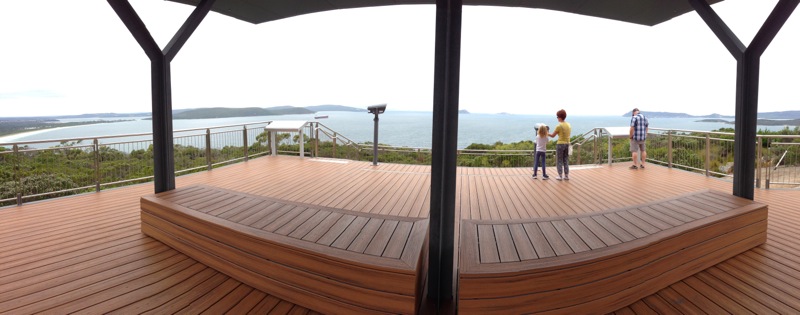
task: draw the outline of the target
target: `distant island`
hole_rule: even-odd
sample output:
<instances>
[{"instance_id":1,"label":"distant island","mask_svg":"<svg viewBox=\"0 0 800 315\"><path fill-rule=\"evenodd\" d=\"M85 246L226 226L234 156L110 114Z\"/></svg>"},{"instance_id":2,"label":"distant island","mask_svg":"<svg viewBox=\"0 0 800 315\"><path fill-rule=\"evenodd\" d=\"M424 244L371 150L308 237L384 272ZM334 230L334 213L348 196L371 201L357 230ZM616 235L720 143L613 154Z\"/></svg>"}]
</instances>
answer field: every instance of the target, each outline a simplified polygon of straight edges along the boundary
<instances>
[{"instance_id":1,"label":"distant island","mask_svg":"<svg viewBox=\"0 0 800 315\"><path fill-rule=\"evenodd\" d=\"M800 119L757 119L757 125L766 126L800 126ZM709 122L718 123L735 124L735 120L731 121L720 119L703 119L695 122Z\"/></svg>"},{"instance_id":2,"label":"distant island","mask_svg":"<svg viewBox=\"0 0 800 315\"><path fill-rule=\"evenodd\" d=\"M459 114L470 114L470 112L464 109L460 110L459 109Z\"/></svg>"},{"instance_id":3,"label":"distant island","mask_svg":"<svg viewBox=\"0 0 800 315\"><path fill-rule=\"evenodd\" d=\"M726 116L719 114L714 114L699 116L692 115L684 113L661 112L653 111L641 111L642 114L649 118L733 118L733 116ZM630 111L622 115L624 117L629 117L632 115Z\"/></svg>"},{"instance_id":4,"label":"distant island","mask_svg":"<svg viewBox=\"0 0 800 315\"><path fill-rule=\"evenodd\" d=\"M265 116L287 115L298 114L313 114L320 111L336 111L359 112L366 111L366 109L357 108L338 105L319 105L317 106L302 107L286 106L281 106L265 108L252 107L244 108L228 108L224 107L206 108L201 108L186 110L179 112L173 112L173 119L204 119L221 118L242 117Z\"/></svg>"},{"instance_id":5,"label":"distant island","mask_svg":"<svg viewBox=\"0 0 800 315\"><path fill-rule=\"evenodd\" d=\"M119 118L146 117L145 120L150 120L152 115L149 111L139 113L92 113L76 115L45 116L33 117L0 117L0 136L38 130L72 126L129 121L131 120L105 120L105 118ZM173 110L173 119L201 119L280 115L301 114L313 114L320 111L332 111L365 112L367 108L358 108L339 105L318 105L305 107L281 106L266 108L251 107L247 108L229 108L219 107L213 108L179 109ZM82 118L98 118L97 120L62 123L60 119L80 119Z\"/></svg>"},{"instance_id":6,"label":"distant island","mask_svg":"<svg viewBox=\"0 0 800 315\"><path fill-rule=\"evenodd\" d=\"M699 121L702 122L722 122L727 123L730 122L722 118L732 119L736 117L732 116L727 116L719 114L701 115L699 116L683 113L641 111L647 118L707 118ZM782 125L793 120L800 119L800 111L779 111L777 112L766 112L758 113L757 115L760 121L763 120L765 125L773 124L772 120L776 120L773 125ZM626 117L630 117L632 112L627 112L621 116ZM793 123L789 123L791 126Z\"/></svg>"}]
</instances>

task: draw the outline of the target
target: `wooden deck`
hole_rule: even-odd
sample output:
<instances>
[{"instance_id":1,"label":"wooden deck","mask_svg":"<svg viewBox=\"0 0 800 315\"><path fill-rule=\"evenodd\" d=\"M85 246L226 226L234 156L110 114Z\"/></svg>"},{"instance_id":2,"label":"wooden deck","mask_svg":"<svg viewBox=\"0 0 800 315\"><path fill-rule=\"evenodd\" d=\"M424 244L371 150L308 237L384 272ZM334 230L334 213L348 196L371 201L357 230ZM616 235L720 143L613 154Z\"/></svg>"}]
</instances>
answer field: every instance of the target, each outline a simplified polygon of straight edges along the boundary
<instances>
[{"instance_id":1,"label":"wooden deck","mask_svg":"<svg viewBox=\"0 0 800 315\"><path fill-rule=\"evenodd\" d=\"M690 276L762 244L766 241L767 205L715 191L701 191L694 193L626 208L614 209L588 214L524 220L466 220L462 222L459 263L459 314L515 314L542 313L583 314L613 311L637 301Z\"/></svg>"},{"instance_id":2,"label":"wooden deck","mask_svg":"<svg viewBox=\"0 0 800 315\"><path fill-rule=\"evenodd\" d=\"M74 312L99 313L205 313L307 314L315 312L284 301L232 279L141 233L139 197L153 193L152 183L0 209L0 313ZM609 167L571 167L570 182L532 180L528 169L458 168L457 218L468 220L515 220L590 213L655 201L704 189L731 192L731 183L687 172L651 165L646 170L630 171L625 163ZM757 190L755 200L769 205L768 239L766 243L697 274L619 310L618 314L694 313L783 314L800 312L800 213L800 190ZM387 164L372 167L370 163L274 157L265 157L220 169L179 177L177 187L204 184L251 194L357 212L423 218L428 214L429 167Z\"/></svg>"},{"instance_id":3,"label":"wooden deck","mask_svg":"<svg viewBox=\"0 0 800 315\"><path fill-rule=\"evenodd\" d=\"M204 185L196 185L142 197L142 232L215 269L256 288L325 313L350 314L358 313L413 314L420 302L424 273L425 241L429 224L427 219L391 216L341 210L247 194Z\"/></svg>"}]
</instances>

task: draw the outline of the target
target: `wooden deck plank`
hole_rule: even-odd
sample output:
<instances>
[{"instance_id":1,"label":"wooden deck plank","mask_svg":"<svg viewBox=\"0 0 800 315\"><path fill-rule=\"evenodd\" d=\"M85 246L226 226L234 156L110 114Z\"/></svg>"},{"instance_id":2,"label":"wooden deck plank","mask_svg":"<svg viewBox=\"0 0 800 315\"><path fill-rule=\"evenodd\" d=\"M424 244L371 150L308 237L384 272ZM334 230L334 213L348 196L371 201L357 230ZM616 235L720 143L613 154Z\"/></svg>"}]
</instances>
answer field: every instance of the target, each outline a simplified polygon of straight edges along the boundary
<instances>
[{"instance_id":1,"label":"wooden deck plank","mask_svg":"<svg viewBox=\"0 0 800 315\"><path fill-rule=\"evenodd\" d=\"M146 298L130 299L128 301L133 300L137 302L129 304L124 306L115 308L114 314L141 314L159 307L174 301L180 296L184 295L191 289L212 278L217 272L210 268L206 268L183 281L179 282L156 294L152 294ZM111 309L113 308L104 308L101 310Z\"/></svg>"},{"instance_id":2,"label":"wooden deck plank","mask_svg":"<svg viewBox=\"0 0 800 315\"><path fill-rule=\"evenodd\" d=\"M3 298L22 289L36 291L82 283L85 273L102 264L106 270L123 261L105 254L123 246L128 261L143 261L141 256L151 255L152 242L144 242L135 220L121 220L117 230L108 231L106 242L90 233L73 238L73 245L61 250L43 244L64 244L63 237L92 230L99 225L113 226L114 218L135 218L139 196L152 193L152 183L27 204L20 207L0 208L0 284L9 284L10 291L0 292L0 303L9 302ZM643 172L630 172L624 164L572 170L570 182L530 180L529 169L505 170L501 173L488 173L489 169L459 169L460 194L469 191L468 198L460 198L460 218L469 219L479 213L486 219L500 215L486 201L499 197L487 193L478 177L506 176L493 184L514 186L499 188L522 218L595 211L602 209L630 206L643 200L632 201L619 193L639 188L645 197L654 200L706 188L726 192L731 190L730 182L654 165ZM686 300L709 314L717 314L720 309L737 314L776 312L768 308L770 301L754 291L779 290L776 299L788 306L799 298L790 289L800 273L800 232L796 228L800 223L800 216L796 215L797 192L782 190L756 190L756 200L770 205L770 220L767 244L754 249L723 265L720 270L756 289L744 292L721 280L703 274L669 287ZM266 157L214 170L178 177L178 187L202 183L258 195L275 196L298 202L314 200L353 188L341 184L344 177L349 181L369 181L373 177L361 170L369 163L353 162L346 164L311 162L289 157ZM200 313L219 301L240 284L224 275L217 273L198 285L194 276L175 286L186 292L167 294L173 299L152 309L150 314L180 312ZM392 206L395 194L389 199L362 201L383 206L380 212L413 217L427 217L430 174L419 174L401 198ZM682 224L687 216L670 217L649 206L631 214L655 227L661 228ZM272 311L282 300L268 294L250 311L258 314ZM330 231L343 215L335 213L337 221L310 230L303 238L318 240ZM208 212L217 216L253 207L235 202ZM729 206L737 203L712 195L698 196L698 203ZM55 307L39 296L25 305L37 310ZM99 281L119 281L118 273L110 271L91 278ZM131 301L132 305L154 305L163 301L156 296L137 301ZM560 197L565 186L582 195L571 201ZM644 307L653 312L643 301L622 309L641 312ZM392 170L429 172L425 165ZM594 233L589 225L579 220L598 240L609 241ZM666 298L661 291L660 298L670 304L679 303ZM78 289L76 298L90 293ZM22 248L39 248L32 252L23 252ZM16 250L16 254L8 255L5 249ZM530 239L530 231L519 225ZM396 254L400 246L395 244L392 252ZM366 186L353 186L359 189L363 192ZM731 270L743 271L732 276ZM401 183L397 176L391 183ZM753 268L745 273L744 267Z\"/></svg>"},{"instance_id":3,"label":"wooden deck plank","mask_svg":"<svg viewBox=\"0 0 800 315\"><path fill-rule=\"evenodd\" d=\"M520 258L517 252L517 248L508 226L506 225L493 225L494 234L498 244L498 251L499 257L501 262L520 261Z\"/></svg>"},{"instance_id":4,"label":"wooden deck plank","mask_svg":"<svg viewBox=\"0 0 800 315\"><path fill-rule=\"evenodd\" d=\"M371 218L365 225L361 230L356 237L354 241L351 242L347 249L354 252L363 253L369 245L375 238L376 234L385 221L384 219L375 218Z\"/></svg>"},{"instance_id":5,"label":"wooden deck plank","mask_svg":"<svg viewBox=\"0 0 800 315\"><path fill-rule=\"evenodd\" d=\"M585 226L607 246L615 245L623 242L613 234L607 230L595 220L593 218L585 217L577 219Z\"/></svg>"},{"instance_id":6,"label":"wooden deck plank","mask_svg":"<svg viewBox=\"0 0 800 315\"><path fill-rule=\"evenodd\" d=\"M146 311L141 312L141 314L155 315L160 314L176 313L185 308L190 304L222 284L229 278L223 274L209 268L208 271L213 275L195 286L193 282L185 282L176 285L176 290L182 291L182 293L168 301ZM151 302L149 298L135 303L129 307L138 307L137 304L155 304L158 302ZM111 312L122 315L131 313L124 307Z\"/></svg>"},{"instance_id":7,"label":"wooden deck plank","mask_svg":"<svg viewBox=\"0 0 800 315\"><path fill-rule=\"evenodd\" d=\"M332 213L323 221L302 237L301 239L314 242L317 242L333 228L336 228L343 225L349 224L349 222L341 221L344 214L336 212L338 213ZM350 220L355 218L353 215L349 216ZM345 228L341 226L342 230Z\"/></svg>"},{"instance_id":8,"label":"wooden deck plank","mask_svg":"<svg viewBox=\"0 0 800 315\"><path fill-rule=\"evenodd\" d=\"M552 247L538 225L534 223L524 223L523 226L535 250L538 257L543 258L556 256L556 252Z\"/></svg>"},{"instance_id":9,"label":"wooden deck plank","mask_svg":"<svg viewBox=\"0 0 800 315\"><path fill-rule=\"evenodd\" d=\"M626 232L636 238L641 238L650 234L628 221L623 218L616 212L614 213L610 213L605 215L605 217L612 222L617 226L622 228Z\"/></svg>"},{"instance_id":10,"label":"wooden deck plank","mask_svg":"<svg viewBox=\"0 0 800 315\"><path fill-rule=\"evenodd\" d=\"M576 234L580 236L581 240L583 240L589 248L594 249L602 248L607 246L604 242L597 237L591 230L578 219L566 219L565 221Z\"/></svg>"},{"instance_id":11,"label":"wooden deck plank","mask_svg":"<svg viewBox=\"0 0 800 315\"><path fill-rule=\"evenodd\" d=\"M528 260L540 258L537 255L535 250L524 228L521 224L512 224L508 226L518 253L520 260Z\"/></svg>"},{"instance_id":12,"label":"wooden deck plank","mask_svg":"<svg viewBox=\"0 0 800 315\"><path fill-rule=\"evenodd\" d=\"M561 220L551 221L551 222L556 230L574 253L582 252L590 250L589 246L586 243L572 228L567 222Z\"/></svg>"},{"instance_id":13,"label":"wooden deck plank","mask_svg":"<svg viewBox=\"0 0 800 315\"><path fill-rule=\"evenodd\" d=\"M758 297L748 295L740 291L736 288L704 271L684 280L697 290L702 292L708 296L715 296L721 300L728 300L728 303L721 304L719 305L727 309L732 308L738 309L744 307L747 313L764 314L778 314L778 313L757 299ZM698 281L704 285L699 285L695 280ZM737 311L732 313L739 314Z\"/></svg>"},{"instance_id":14,"label":"wooden deck plank","mask_svg":"<svg viewBox=\"0 0 800 315\"><path fill-rule=\"evenodd\" d=\"M399 222L394 230L391 238L384 249L383 253L381 253L381 257L394 258L401 258L404 250L406 246L406 243L411 232L413 227L413 223L409 222Z\"/></svg>"},{"instance_id":15,"label":"wooden deck plank","mask_svg":"<svg viewBox=\"0 0 800 315\"><path fill-rule=\"evenodd\" d=\"M483 263L495 263L500 262L500 258L496 239L492 225L486 224L482 224L477 226L478 232L477 231L479 245L479 249L480 261Z\"/></svg>"},{"instance_id":16,"label":"wooden deck plank","mask_svg":"<svg viewBox=\"0 0 800 315\"><path fill-rule=\"evenodd\" d=\"M383 256L383 254L390 241L391 241L399 222L395 220L384 220L379 228L372 238L369 243L365 248L363 252L370 255L379 256Z\"/></svg>"}]
</instances>

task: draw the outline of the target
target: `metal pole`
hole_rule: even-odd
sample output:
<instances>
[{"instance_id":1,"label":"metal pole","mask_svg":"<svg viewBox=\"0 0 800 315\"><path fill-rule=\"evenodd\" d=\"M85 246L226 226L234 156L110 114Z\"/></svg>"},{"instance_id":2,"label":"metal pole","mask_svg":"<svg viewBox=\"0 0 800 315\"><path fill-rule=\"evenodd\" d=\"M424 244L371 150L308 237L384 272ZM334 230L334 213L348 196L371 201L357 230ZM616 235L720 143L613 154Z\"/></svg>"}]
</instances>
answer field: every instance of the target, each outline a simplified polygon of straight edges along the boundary
<instances>
[{"instance_id":1,"label":"metal pole","mask_svg":"<svg viewBox=\"0 0 800 315\"><path fill-rule=\"evenodd\" d=\"M93 147L95 159L95 184L96 192L100 192L100 184L101 180L100 171L100 157L99 150L98 139L95 138L93 141Z\"/></svg>"},{"instance_id":2,"label":"metal pole","mask_svg":"<svg viewBox=\"0 0 800 315\"><path fill-rule=\"evenodd\" d=\"M151 83L153 138L154 168L154 187L156 193L175 189L174 153L173 140L170 63L175 56L210 10L215 0L202 0L162 51L149 32L133 8L127 0L107 0L111 6L145 52L151 62Z\"/></svg>"},{"instance_id":3,"label":"metal pole","mask_svg":"<svg viewBox=\"0 0 800 315\"><path fill-rule=\"evenodd\" d=\"M692 6L737 61L735 128L734 169L733 194L750 200L754 199L754 183L755 138L756 138L760 57L797 6L800 0L780 0L777 4L748 47L742 43L705 0L688 0Z\"/></svg>"},{"instance_id":4,"label":"metal pole","mask_svg":"<svg viewBox=\"0 0 800 315\"><path fill-rule=\"evenodd\" d=\"M374 131L373 152L373 166L377 166L378 162L378 136L379 116L378 112L376 109L374 116Z\"/></svg>"},{"instance_id":5,"label":"metal pole","mask_svg":"<svg viewBox=\"0 0 800 315\"><path fill-rule=\"evenodd\" d=\"M673 149L672 130L669 130L668 133L668 167L671 168L673 167Z\"/></svg>"},{"instance_id":6,"label":"metal pole","mask_svg":"<svg viewBox=\"0 0 800 315\"><path fill-rule=\"evenodd\" d=\"M243 133L244 159L245 162L249 160L249 156L248 139L248 134L246 125L244 126L243 127Z\"/></svg>"},{"instance_id":7,"label":"metal pole","mask_svg":"<svg viewBox=\"0 0 800 315\"><path fill-rule=\"evenodd\" d=\"M319 157L319 123L317 122L315 126L314 133L315 143L315 147L314 152L315 152L314 156L317 157Z\"/></svg>"},{"instance_id":8,"label":"metal pole","mask_svg":"<svg viewBox=\"0 0 800 315\"><path fill-rule=\"evenodd\" d=\"M757 152L756 165L757 169L756 174L756 188L761 188L762 168L762 144L763 140L761 136L757 136Z\"/></svg>"},{"instance_id":9,"label":"metal pole","mask_svg":"<svg viewBox=\"0 0 800 315\"><path fill-rule=\"evenodd\" d=\"M428 305L420 312L428 314L454 314L456 309L455 288L457 278L455 265L455 200L459 90L461 40L462 0L436 0L436 17L432 138L431 186L429 224L428 253L428 271L424 304Z\"/></svg>"},{"instance_id":10,"label":"metal pole","mask_svg":"<svg viewBox=\"0 0 800 315\"><path fill-rule=\"evenodd\" d=\"M336 154L337 138L338 136L336 132L333 133L334 136L332 140L333 144L332 149L332 157L335 158L336 158Z\"/></svg>"},{"instance_id":11,"label":"metal pole","mask_svg":"<svg viewBox=\"0 0 800 315\"><path fill-rule=\"evenodd\" d=\"M705 174L707 177L710 176L710 161L711 157L710 152L710 134L706 132L705 141Z\"/></svg>"},{"instance_id":12,"label":"metal pole","mask_svg":"<svg viewBox=\"0 0 800 315\"><path fill-rule=\"evenodd\" d=\"M212 166L211 145L211 138L210 129L206 129L205 144L206 159L207 165L207 170L212 170Z\"/></svg>"},{"instance_id":13,"label":"metal pole","mask_svg":"<svg viewBox=\"0 0 800 315\"><path fill-rule=\"evenodd\" d=\"M607 152L608 158L608 165L611 166L613 157L612 154L612 136L609 132L608 134L608 148ZM634 160L633 163L636 163Z\"/></svg>"},{"instance_id":14,"label":"metal pole","mask_svg":"<svg viewBox=\"0 0 800 315\"><path fill-rule=\"evenodd\" d=\"M14 170L17 181L16 194L16 198L17 206L22 206L22 196L23 188L22 184L21 165L22 158L19 152L19 148L17 144L14 144L12 148L14 153L15 161L15 165Z\"/></svg>"},{"instance_id":15,"label":"metal pole","mask_svg":"<svg viewBox=\"0 0 800 315\"><path fill-rule=\"evenodd\" d=\"M593 157L593 161L595 161L595 163L600 164L599 161L598 157L599 153L598 151L599 147L599 133L597 128L595 128L594 131L594 142Z\"/></svg>"}]
</instances>

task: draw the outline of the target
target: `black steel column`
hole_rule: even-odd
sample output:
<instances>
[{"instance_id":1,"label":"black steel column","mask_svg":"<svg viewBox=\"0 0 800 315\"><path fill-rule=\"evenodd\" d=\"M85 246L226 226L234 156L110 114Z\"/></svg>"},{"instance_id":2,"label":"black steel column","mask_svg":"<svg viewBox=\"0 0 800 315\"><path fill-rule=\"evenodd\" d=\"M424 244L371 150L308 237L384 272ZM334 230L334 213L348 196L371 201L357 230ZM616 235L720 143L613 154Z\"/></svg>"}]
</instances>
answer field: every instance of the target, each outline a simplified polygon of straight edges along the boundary
<instances>
[{"instance_id":1,"label":"black steel column","mask_svg":"<svg viewBox=\"0 0 800 315\"><path fill-rule=\"evenodd\" d=\"M378 138L379 116L379 110L376 109L374 115L374 132L373 153L373 166L377 166L378 162Z\"/></svg>"},{"instance_id":2,"label":"black steel column","mask_svg":"<svg viewBox=\"0 0 800 315\"><path fill-rule=\"evenodd\" d=\"M460 52L462 5L462 0L436 0L436 25L432 149L431 186L428 271L425 301L435 306L422 311L426 313L453 313L455 309L455 286L454 249L456 164L459 94Z\"/></svg>"},{"instance_id":3,"label":"black steel column","mask_svg":"<svg viewBox=\"0 0 800 315\"><path fill-rule=\"evenodd\" d=\"M156 193L174 189L175 185L173 135L171 93L170 63L180 49L210 10L214 0L204 0L199 4L162 52L141 20L127 0L108 0L109 3L137 41L151 61L151 82L154 166L154 181Z\"/></svg>"},{"instance_id":4,"label":"black steel column","mask_svg":"<svg viewBox=\"0 0 800 315\"><path fill-rule=\"evenodd\" d=\"M753 200L754 196L754 189L758 100L759 70L761 56L777 33L798 5L799 0L780 0L751 43L749 47L745 47L742 43L713 10L705 0L689 0L690 3L737 61L735 138L733 194L737 196Z\"/></svg>"}]
</instances>

